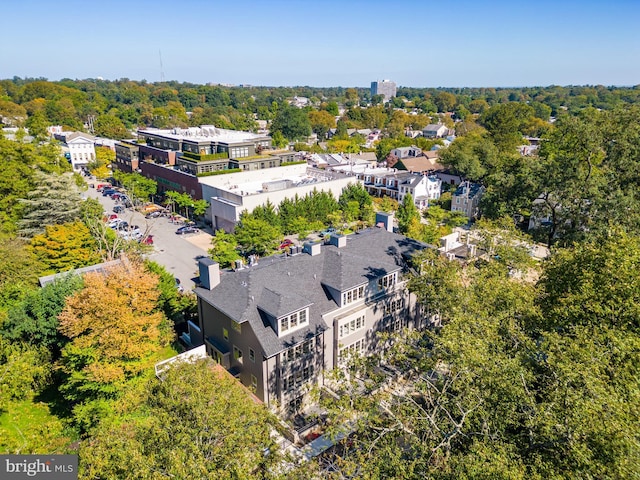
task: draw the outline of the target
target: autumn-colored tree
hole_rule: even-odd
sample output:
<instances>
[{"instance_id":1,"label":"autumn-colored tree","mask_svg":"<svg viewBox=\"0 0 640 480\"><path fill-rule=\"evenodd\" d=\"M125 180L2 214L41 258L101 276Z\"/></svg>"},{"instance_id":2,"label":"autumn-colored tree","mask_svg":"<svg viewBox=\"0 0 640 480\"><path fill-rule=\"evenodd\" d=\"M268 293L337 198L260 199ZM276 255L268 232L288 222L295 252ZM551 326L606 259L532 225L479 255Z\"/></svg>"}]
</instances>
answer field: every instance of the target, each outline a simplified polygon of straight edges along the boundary
<instances>
[{"instance_id":1,"label":"autumn-colored tree","mask_svg":"<svg viewBox=\"0 0 640 480\"><path fill-rule=\"evenodd\" d=\"M324 110L316 111L315 110L308 113L312 129L318 136L319 141L323 141L326 137L327 132L332 128L335 128L336 124L335 116Z\"/></svg>"},{"instance_id":2,"label":"autumn-colored tree","mask_svg":"<svg viewBox=\"0 0 640 480\"><path fill-rule=\"evenodd\" d=\"M45 233L35 236L31 241L31 248L33 252L46 266L50 272L54 273L95 264L100 261L100 257L96 251L97 246L95 241L86 225L79 221L60 225L46 226Z\"/></svg>"},{"instance_id":3,"label":"autumn-colored tree","mask_svg":"<svg viewBox=\"0 0 640 480\"><path fill-rule=\"evenodd\" d=\"M68 299L65 307L59 317L60 322L59 331L71 340L62 350L61 367L67 377L61 389L67 399L75 402L105 396L115 396L123 382L135 376L150 366L154 353L171 341L171 333L165 316L158 309L158 276L148 272L141 264L129 261L125 258L120 265L109 268L105 271L85 274L85 286Z\"/></svg>"}]
</instances>

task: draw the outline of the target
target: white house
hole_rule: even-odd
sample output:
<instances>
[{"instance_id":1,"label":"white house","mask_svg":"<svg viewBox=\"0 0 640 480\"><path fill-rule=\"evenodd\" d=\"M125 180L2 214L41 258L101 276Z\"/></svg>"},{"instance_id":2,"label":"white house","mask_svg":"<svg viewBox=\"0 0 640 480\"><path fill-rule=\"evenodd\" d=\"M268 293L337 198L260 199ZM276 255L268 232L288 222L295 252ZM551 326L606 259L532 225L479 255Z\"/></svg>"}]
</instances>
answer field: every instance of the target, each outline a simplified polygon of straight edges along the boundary
<instances>
[{"instance_id":1,"label":"white house","mask_svg":"<svg viewBox=\"0 0 640 480\"><path fill-rule=\"evenodd\" d=\"M445 125L441 124L431 124L426 126L423 130L423 136L426 138L441 138L447 135L449 130Z\"/></svg>"},{"instance_id":2,"label":"white house","mask_svg":"<svg viewBox=\"0 0 640 480\"><path fill-rule=\"evenodd\" d=\"M417 175L408 175L402 180L398 182L398 200L401 204L407 194L411 194L414 199L414 203L418 209L428 208L430 200L435 200L440 198L442 182L439 178L434 175L430 176L424 175Z\"/></svg>"},{"instance_id":3,"label":"white house","mask_svg":"<svg viewBox=\"0 0 640 480\"><path fill-rule=\"evenodd\" d=\"M72 165L74 171L79 171L90 162L95 160L96 156L95 149L95 138L88 134L80 132L64 132L55 135L55 138L64 142L63 148L69 155L69 159Z\"/></svg>"}]
</instances>

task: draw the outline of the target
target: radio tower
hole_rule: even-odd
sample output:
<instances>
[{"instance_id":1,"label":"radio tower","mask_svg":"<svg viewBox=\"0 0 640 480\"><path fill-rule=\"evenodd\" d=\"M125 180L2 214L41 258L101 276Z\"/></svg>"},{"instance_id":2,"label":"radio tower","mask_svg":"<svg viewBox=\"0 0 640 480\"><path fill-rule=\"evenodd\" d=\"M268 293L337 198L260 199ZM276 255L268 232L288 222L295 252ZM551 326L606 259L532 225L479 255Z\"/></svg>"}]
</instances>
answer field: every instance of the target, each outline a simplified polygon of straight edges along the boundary
<instances>
[{"instance_id":1,"label":"radio tower","mask_svg":"<svg viewBox=\"0 0 640 480\"><path fill-rule=\"evenodd\" d=\"M160 82L164 82L164 75L162 59L161 50L159 50L160 71Z\"/></svg>"}]
</instances>

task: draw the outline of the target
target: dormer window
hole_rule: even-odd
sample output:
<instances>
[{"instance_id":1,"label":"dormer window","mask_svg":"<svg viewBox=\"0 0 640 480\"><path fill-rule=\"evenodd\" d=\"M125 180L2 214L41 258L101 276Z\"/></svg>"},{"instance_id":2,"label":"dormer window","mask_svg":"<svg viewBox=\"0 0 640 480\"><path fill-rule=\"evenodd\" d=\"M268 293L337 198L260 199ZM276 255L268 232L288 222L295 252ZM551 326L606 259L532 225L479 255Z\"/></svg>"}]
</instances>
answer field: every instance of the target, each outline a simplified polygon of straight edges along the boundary
<instances>
[{"instance_id":1,"label":"dormer window","mask_svg":"<svg viewBox=\"0 0 640 480\"><path fill-rule=\"evenodd\" d=\"M280 318L278 323L279 325L279 330L278 334L281 335L288 332L299 328L308 325L308 319L307 308L302 310L298 311Z\"/></svg>"},{"instance_id":2,"label":"dormer window","mask_svg":"<svg viewBox=\"0 0 640 480\"><path fill-rule=\"evenodd\" d=\"M364 298L365 294L365 285L360 286L342 293L342 306L349 304Z\"/></svg>"},{"instance_id":3,"label":"dormer window","mask_svg":"<svg viewBox=\"0 0 640 480\"><path fill-rule=\"evenodd\" d=\"M385 290L394 286L397 280L397 272L393 273L385 276L378 279L378 286L380 290Z\"/></svg>"}]
</instances>

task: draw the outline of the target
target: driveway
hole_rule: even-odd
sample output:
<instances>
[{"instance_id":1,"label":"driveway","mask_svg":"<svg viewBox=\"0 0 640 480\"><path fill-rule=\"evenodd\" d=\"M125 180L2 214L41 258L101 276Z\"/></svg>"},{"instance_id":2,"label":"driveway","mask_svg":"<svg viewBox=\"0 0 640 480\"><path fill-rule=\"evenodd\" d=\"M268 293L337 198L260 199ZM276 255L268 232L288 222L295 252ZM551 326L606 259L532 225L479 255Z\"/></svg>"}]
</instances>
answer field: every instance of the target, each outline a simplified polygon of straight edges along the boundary
<instances>
[{"instance_id":1,"label":"driveway","mask_svg":"<svg viewBox=\"0 0 640 480\"><path fill-rule=\"evenodd\" d=\"M177 235L175 232L179 226L171 223L169 219L163 217L147 219L139 212L128 209L118 216L125 220L131 225L138 225L142 231L153 236L154 246L154 251L148 255L148 258L162 265L177 278L185 289L192 289L195 285L194 280L197 276L197 257L207 255L211 244L212 235L206 230L196 234ZM86 192L87 197L98 199L107 213L112 213L116 202L108 197L103 197L101 193L90 187Z\"/></svg>"}]
</instances>

